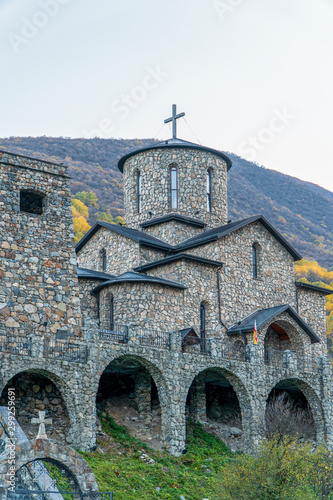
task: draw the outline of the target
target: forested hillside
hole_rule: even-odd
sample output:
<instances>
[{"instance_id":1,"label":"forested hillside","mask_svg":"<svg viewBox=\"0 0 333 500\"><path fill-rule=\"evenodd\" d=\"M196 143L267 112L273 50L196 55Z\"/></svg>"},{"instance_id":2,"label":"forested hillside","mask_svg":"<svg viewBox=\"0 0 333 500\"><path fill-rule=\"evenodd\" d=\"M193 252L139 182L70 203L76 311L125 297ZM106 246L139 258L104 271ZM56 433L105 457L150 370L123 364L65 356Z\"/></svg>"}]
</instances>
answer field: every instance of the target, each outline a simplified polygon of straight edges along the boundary
<instances>
[{"instance_id":1,"label":"forested hillside","mask_svg":"<svg viewBox=\"0 0 333 500\"><path fill-rule=\"evenodd\" d=\"M234 165L229 173L229 218L234 220L261 213L275 225L305 258L318 261L322 267L329 269L333 266L333 193L313 184L264 168L229 153ZM48 137L26 138L14 137L0 140L0 149L57 162L63 162L69 166L69 173L72 178L71 188L73 194L84 191L94 191L98 200L97 206L89 207L89 224L94 222L98 213L105 212L115 216L123 215L122 184L122 176L117 167L117 160L123 155L130 151L151 143L150 139L138 140L52 138Z\"/></svg>"}]
</instances>

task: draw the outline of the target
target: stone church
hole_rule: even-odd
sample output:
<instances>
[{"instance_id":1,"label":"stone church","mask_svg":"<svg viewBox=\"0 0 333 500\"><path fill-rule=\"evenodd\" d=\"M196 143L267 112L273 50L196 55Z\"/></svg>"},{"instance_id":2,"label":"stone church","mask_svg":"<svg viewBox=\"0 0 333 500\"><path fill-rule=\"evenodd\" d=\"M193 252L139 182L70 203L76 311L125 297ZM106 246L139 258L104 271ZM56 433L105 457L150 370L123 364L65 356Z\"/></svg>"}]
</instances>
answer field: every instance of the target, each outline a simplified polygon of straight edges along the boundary
<instances>
[{"instance_id":1,"label":"stone church","mask_svg":"<svg viewBox=\"0 0 333 500\"><path fill-rule=\"evenodd\" d=\"M120 159L118 165L124 179L125 225L117 225L98 221L74 248L69 182L66 166L0 151L0 358L1 406L8 404L8 387L16 390L16 418L29 437L31 418L42 409L55 425L48 430L50 438L84 451L93 450L96 444L97 410L123 394L128 395L141 416L148 417L157 405L160 417L160 442L173 454L181 454L186 446L186 422L188 418L204 423L215 421L217 425L238 419L244 446L250 449L260 438L267 405L273 396L284 391L311 412L316 440L333 449L331 392L332 386L332 369L326 346L325 289L295 281L294 262L302 257L262 215L255 215L244 220L230 221L227 214L227 175L232 163L225 153L176 138L176 113L172 117L174 132L172 138L132 152ZM253 332L256 324L258 342L254 345Z\"/></svg>"}]
</instances>

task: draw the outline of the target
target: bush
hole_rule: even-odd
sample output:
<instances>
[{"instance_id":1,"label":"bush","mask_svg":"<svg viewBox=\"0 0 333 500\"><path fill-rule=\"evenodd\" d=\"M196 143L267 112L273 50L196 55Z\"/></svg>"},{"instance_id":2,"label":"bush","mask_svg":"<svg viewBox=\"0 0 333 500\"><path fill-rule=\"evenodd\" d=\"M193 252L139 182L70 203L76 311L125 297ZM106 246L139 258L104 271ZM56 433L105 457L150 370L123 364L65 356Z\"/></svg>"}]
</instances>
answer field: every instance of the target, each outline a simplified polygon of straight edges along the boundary
<instances>
[{"instance_id":1,"label":"bush","mask_svg":"<svg viewBox=\"0 0 333 500\"><path fill-rule=\"evenodd\" d=\"M296 438L292 439L286 437L282 439L274 438L264 442L256 455L252 456L245 455L238 457L225 466L220 484L219 499L225 500L299 500L333 499L333 461L331 456L322 446L313 451L310 443L300 443Z\"/></svg>"}]
</instances>

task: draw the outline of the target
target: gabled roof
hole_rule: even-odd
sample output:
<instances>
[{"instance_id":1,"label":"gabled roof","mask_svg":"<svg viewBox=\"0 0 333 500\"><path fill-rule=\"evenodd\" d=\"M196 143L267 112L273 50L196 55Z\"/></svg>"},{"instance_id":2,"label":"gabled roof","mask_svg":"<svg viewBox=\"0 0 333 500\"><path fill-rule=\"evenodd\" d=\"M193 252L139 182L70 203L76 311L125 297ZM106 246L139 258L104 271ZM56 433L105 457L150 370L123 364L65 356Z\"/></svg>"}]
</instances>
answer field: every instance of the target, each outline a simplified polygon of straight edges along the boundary
<instances>
[{"instance_id":1,"label":"gabled roof","mask_svg":"<svg viewBox=\"0 0 333 500\"><path fill-rule=\"evenodd\" d=\"M219 261L212 260L185 253L180 253L172 256L139 266L133 269L138 272L144 272L150 269L165 265L181 260L186 260L201 263L209 266L218 267L222 267L223 263Z\"/></svg>"},{"instance_id":2,"label":"gabled roof","mask_svg":"<svg viewBox=\"0 0 333 500\"><path fill-rule=\"evenodd\" d=\"M81 278L96 279L105 281L115 277L113 275L106 273L79 267L77 267L77 270L78 278Z\"/></svg>"},{"instance_id":3,"label":"gabled roof","mask_svg":"<svg viewBox=\"0 0 333 500\"><path fill-rule=\"evenodd\" d=\"M286 312L292 317L311 339L311 343L317 343L321 341L314 331L304 322L293 307L287 304L270 308L258 310L255 311L228 329L226 334L230 335L253 332L254 328L255 321L257 328L259 328L272 320L284 312Z\"/></svg>"},{"instance_id":4,"label":"gabled roof","mask_svg":"<svg viewBox=\"0 0 333 500\"><path fill-rule=\"evenodd\" d=\"M107 229L137 242L141 245L144 245L176 254L176 253L206 244L219 239L254 222L259 222L281 243L292 256L296 260L300 260L302 257L266 219L261 215L259 215L238 221L203 232L174 246L164 242L157 238L138 230L102 221L97 221L78 243L75 248L78 253L102 226Z\"/></svg>"},{"instance_id":5,"label":"gabled roof","mask_svg":"<svg viewBox=\"0 0 333 500\"><path fill-rule=\"evenodd\" d=\"M214 154L222 158L227 164L228 171L232 167L232 162L228 156L224 153L220 151L206 147L180 139L176 138L177 139L171 139L155 143L153 143L149 146L143 148L137 149L127 154L120 159L118 163L118 167L121 172L123 172L123 167L126 160L135 155L143 152L155 149L168 148L176 148L197 149L206 152Z\"/></svg>"},{"instance_id":6,"label":"gabled roof","mask_svg":"<svg viewBox=\"0 0 333 500\"><path fill-rule=\"evenodd\" d=\"M187 287L177 282L160 278L137 273L133 272L127 272L120 275L102 283L95 288L91 293L96 293L106 287L121 283L140 283L155 284L180 289L186 289Z\"/></svg>"},{"instance_id":7,"label":"gabled roof","mask_svg":"<svg viewBox=\"0 0 333 500\"><path fill-rule=\"evenodd\" d=\"M197 333L193 327L189 327L191 328L182 329L177 332L181 334L181 339L184 340L186 336L190 333L192 333L191 337L193 338L194 337L200 340L200 339Z\"/></svg>"},{"instance_id":8,"label":"gabled roof","mask_svg":"<svg viewBox=\"0 0 333 500\"><path fill-rule=\"evenodd\" d=\"M91 228L83 237L77 244L75 248L76 252L79 252L85 245L94 235L101 227L105 228L118 234L122 235L139 243L146 244L153 247L164 250L168 250L172 249L172 246L154 237L144 233L138 230L132 229L127 227L109 223L102 221L97 221Z\"/></svg>"},{"instance_id":9,"label":"gabled roof","mask_svg":"<svg viewBox=\"0 0 333 500\"><path fill-rule=\"evenodd\" d=\"M315 291L326 295L333 294L333 290L322 287L321 287L307 283L306 283L298 281L296 283L296 287L308 289L312 291Z\"/></svg>"},{"instance_id":10,"label":"gabled roof","mask_svg":"<svg viewBox=\"0 0 333 500\"><path fill-rule=\"evenodd\" d=\"M172 213L157 218L151 219L140 224L141 227L145 228L160 224L162 224L171 221L175 221L183 223L187 225L193 226L195 227L204 228L207 224L200 220L180 215L181 214Z\"/></svg>"},{"instance_id":11,"label":"gabled roof","mask_svg":"<svg viewBox=\"0 0 333 500\"><path fill-rule=\"evenodd\" d=\"M212 241L215 241L225 236L254 222L259 222L286 248L289 253L293 256L294 260L300 260L302 257L269 222L261 215L253 216L253 217L230 223L226 225L211 229L193 237L175 246L173 250L178 251L185 250L206 244Z\"/></svg>"}]
</instances>

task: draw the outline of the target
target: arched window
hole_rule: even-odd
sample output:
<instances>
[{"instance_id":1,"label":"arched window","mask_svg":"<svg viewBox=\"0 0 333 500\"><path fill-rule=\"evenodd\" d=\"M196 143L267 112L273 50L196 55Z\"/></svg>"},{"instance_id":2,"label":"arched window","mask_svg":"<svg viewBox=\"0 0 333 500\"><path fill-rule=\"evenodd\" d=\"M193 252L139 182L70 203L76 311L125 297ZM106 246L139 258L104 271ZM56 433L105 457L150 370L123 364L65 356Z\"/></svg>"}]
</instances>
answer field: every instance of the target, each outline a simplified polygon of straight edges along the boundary
<instances>
[{"instance_id":1,"label":"arched window","mask_svg":"<svg viewBox=\"0 0 333 500\"><path fill-rule=\"evenodd\" d=\"M102 249L101 254L102 267L102 271L106 271L107 265L107 256L106 249Z\"/></svg>"},{"instance_id":2,"label":"arched window","mask_svg":"<svg viewBox=\"0 0 333 500\"><path fill-rule=\"evenodd\" d=\"M205 351L206 337L206 305L203 303L201 303L200 306L200 332L201 348L204 352Z\"/></svg>"},{"instance_id":3,"label":"arched window","mask_svg":"<svg viewBox=\"0 0 333 500\"><path fill-rule=\"evenodd\" d=\"M258 248L256 244L255 244L253 245L252 246L252 274L254 279L258 278Z\"/></svg>"},{"instance_id":4,"label":"arched window","mask_svg":"<svg viewBox=\"0 0 333 500\"><path fill-rule=\"evenodd\" d=\"M109 309L110 317L110 330L113 331L114 329L114 302L113 295L111 295L110 300L110 311Z\"/></svg>"},{"instance_id":5,"label":"arched window","mask_svg":"<svg viewBox=\"0 0 333 500\"><path fill-rule=\"evenodd\" d=\"M20 211L35 214L41 215L43 212L43 204L44 194L42 193L36 192L32 190L20 190Z\"/></svg>"},{"instance_id":6,"label":"arched window","mask_svg":"<svg viewBox=\"0 0 333 500\"><path fill-rule=\"evenodd\" d=\"M142 204L142 179L141 174L138 170L137 175L137 213L141 214Z\"/></svg>"},{"instance_id":7,"label":"arched window","mask_svg":"<svg viewBox=\"0 0 333 500\"><path fill-rule=\"evenodd\" d=\"M211 212L212 207L211 190L211 170L207 170L206 177L206 181L207 199L207 211L210 212Z\"/></svg>"},{"instance_id":8,"label":"arched window","mask_svg":"<svg viewBox=\"0 0 333 500\"><path fill-rule=\"evenodd\" d=\"M177 166L173 165L170 170L170 186L171 190L170 205L172 209L177 209L178 205L178 194L177 173Z\"/></svg>"}]
</instances>

